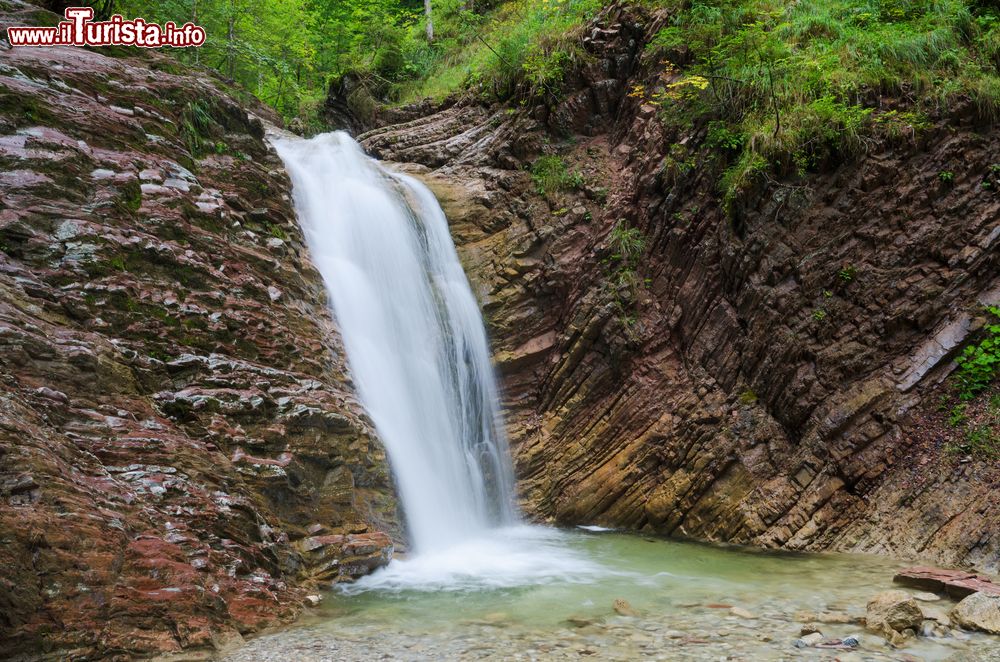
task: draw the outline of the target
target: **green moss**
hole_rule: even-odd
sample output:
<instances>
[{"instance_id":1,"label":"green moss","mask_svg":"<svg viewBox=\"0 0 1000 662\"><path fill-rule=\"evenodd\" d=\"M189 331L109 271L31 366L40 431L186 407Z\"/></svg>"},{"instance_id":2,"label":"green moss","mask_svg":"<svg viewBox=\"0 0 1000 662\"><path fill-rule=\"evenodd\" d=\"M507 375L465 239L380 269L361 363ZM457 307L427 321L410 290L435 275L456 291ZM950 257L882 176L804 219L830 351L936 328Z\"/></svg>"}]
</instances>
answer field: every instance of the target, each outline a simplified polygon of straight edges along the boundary
<instances>
[{"instance_id":1,"label":"green moss","mask_svg":"<svg viewBox=\"0 0 1000 662\"><path fill-rule=\"evenodd\" d=\"M40 101L33 96L12 90L4 85L0 84L0 112L14 122L16 126L46 125L50 126L55 124L56 118L47 108L44 103Z\"/></svg>"},{"instance_id":2,"label":"green moss","mask_svg":"<svg viewBox=\"0 0 1000 662\"><path fill-rule=\"evenodd\" d=\"M208 326L206 322L200 317L187 317L182 322L184 328L191 330L207 330Z\"/></svg>"},{"instance_id":3,"label":"green moss","mask_svg":"<svg viewBox=\"0 0 1000 662\"><path fill-rule=\"evenodd\" d=\"M138 249L125 254L124 260L127 271L146 276L157 282L170 283L176 282L189 291L201 291L207 287L208 277L201 269L193 266L175 261L170 253L163 253L156 251L145 251Z\"/></svg>"},{"instance_id":4,"label":"green moss","mask_svg":"<svg viewBox=\"0 0 1000 662\"><path fill-rule=\"evenodd\" d=\"M140 312L142 308L138 302L122 292L113 292L108 295L108 304L111 308L131 314L135 314Z\"/></svg>"},{"instance_id":5,"label":"green moss","mask_svg":"<svg viewBox=\"0 0 1000 662\"><path fill-rule=\"evenodd\" d=\"M142 200L142 195L141 186L138 180L130 180L122 186L116 199L116 205L120 208L132 214L136 213L141 206Z\"/></svg>"},{"instance_id":6,"label":"green moss","mask_svg":"<svg viewBox=\"0 0 1000 662\"><path fill-rule=\"evenodd\" d=\"M279 226L275 224L268 222L265 226L267 233L273 237L286 241L288 238L287 233Z\"/></svg>"}]
</instances>

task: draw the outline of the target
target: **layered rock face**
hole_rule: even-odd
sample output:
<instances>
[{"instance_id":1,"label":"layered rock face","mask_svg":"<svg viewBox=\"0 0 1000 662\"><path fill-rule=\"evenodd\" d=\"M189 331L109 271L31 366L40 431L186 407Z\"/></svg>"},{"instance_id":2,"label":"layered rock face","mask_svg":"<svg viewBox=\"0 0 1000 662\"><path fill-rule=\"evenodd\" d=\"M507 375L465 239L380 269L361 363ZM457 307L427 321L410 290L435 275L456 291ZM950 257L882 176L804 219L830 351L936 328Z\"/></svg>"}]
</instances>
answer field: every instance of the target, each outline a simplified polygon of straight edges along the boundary
<instances>
[{"instance_id":1,"label":"layered rock face","mask_svg":"<svg viewBox=\"0 0 1000 662\"><path fill-rule=\"evenodd\" d=\"M955 350L983 324L981 305L1000 298L1000 196L978 184L990 175L1000 138L961 107L918 136L873 143L865 156L794 183L773 182L741 200L731 217L722 209L714 175L698 165L705 134L666 135L657 109L627 94L637 84L652 89L670 76L643 45L665 18L615 6L605 11L582 40L592 59L569 82L566 98L525 111L464 105L362 136L363 145L380 158L415 163L448 211L461 254L484 302L503 382L509 431L525 508L539 518L795 549L874 552L996 571L1000 562L1000 505L995 464L945 452L951 432L938 408ZM539 195L525 170L540 154L556 152L587 181L580 192ZM624 271L613 236L615 227L637 229L643 248L630 278ZM695 161L691 168L666 157L680 144ZM941 171L955 171L954 182L941 182Z\"/></svg>"},{"instance_id":2,"label":"layered rock face","mask_svg":"<svg viewBox=\"0 0 1000 662\"><path fill-rule=\"evenodd\" d=\"M6 655L121 656L175 651L182 647L217 645L297 613L309 582L357 576L387 561L393 544L379 529L392 529L396 511L385 456L352 391L320 276L308 261L290 203L290 184L264 137L264 126L209 77L183 73L174 60L155 54L121 59L80 47L0 50L0 453L0 647ZM55 19L27 5L6 2L0 27Z\"/></svg>"}]
</instances>

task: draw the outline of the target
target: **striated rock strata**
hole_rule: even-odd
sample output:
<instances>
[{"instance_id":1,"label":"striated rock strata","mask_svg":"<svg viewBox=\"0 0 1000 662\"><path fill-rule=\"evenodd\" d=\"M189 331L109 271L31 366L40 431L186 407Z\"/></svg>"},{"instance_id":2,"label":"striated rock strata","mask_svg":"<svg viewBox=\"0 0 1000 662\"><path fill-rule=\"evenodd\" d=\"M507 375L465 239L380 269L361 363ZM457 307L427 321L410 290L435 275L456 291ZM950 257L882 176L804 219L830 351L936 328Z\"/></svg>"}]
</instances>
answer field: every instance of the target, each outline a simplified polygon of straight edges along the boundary
<instances>
[{"instance_id":1,"label":"striated rock strata","mask_svg":"<svg viewBox=\"0 0 1000 662\"><path fill-rule=\"evenodd\" d=\"M309 262L290 206L288 181L264 137L263 125L209 77L182 73L175 61L156 54L121 59L80 47L0 50L0 456L0 649L5 654L120 658L222 644L296 614L310 582L354 577L388 561L395 508L385 456L351 389L320 277ZM0 27L54 18L31 6L7 2Z\"/></svg>"},{"instance_id":2,"label":"striated rock strata","mask_svg":"<svg viewBox=\"0 0 1000 662\"><path fill-rule=\"evenodd\" d=\"M1000 504L996 464L946 452L950 429L937 409L955 353L984 323L981 305L1000 299L1000 195L980 186L1000 150L1000 136L962 106L916 137L873 141L865 156L794 181L759 186L727 215L717 193L717 175L697 164L708 155L703 127L684 135L668 135L655 107L627 93L637 84L651 90L671 80L645 42L667 18L614 5L580 39L591 59L570 77L564 97L521 110L465 104L360 137L369 151L420 174L439 195L450 217L462 256L485 305L503 383L508 424L523 502L536 517L566 524L586 523L792 549L874 552L996 571L1000 565ZM557 153L585 182L580 191L538 194L526 169L543 153ZM618 222L638 230L645 242L632 278L624 278L609 237ZM667 156L680 144L696 165L681 168ZM942 185L938 172L955 171L954 183Z\"/></svg>"}]
</instances>

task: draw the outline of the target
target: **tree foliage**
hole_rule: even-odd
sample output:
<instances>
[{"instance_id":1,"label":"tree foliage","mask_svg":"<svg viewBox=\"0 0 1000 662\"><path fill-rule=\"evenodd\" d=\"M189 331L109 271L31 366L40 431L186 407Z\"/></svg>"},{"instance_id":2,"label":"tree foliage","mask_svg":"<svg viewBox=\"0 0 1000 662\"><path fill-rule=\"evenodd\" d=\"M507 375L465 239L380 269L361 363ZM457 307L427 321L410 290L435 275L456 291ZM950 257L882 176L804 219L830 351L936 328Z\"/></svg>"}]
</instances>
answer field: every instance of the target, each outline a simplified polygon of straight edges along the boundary
<instances>
[{"instance_id":1,"label":"tree foliage","mask_svg":"<svg viewBox=\"0 0 1000 662\"><path fill-rule=\"evenodd\" d=\"M501 98L511 96L522 82L530 89L555 91L573 58L570 33L601 7L601 0L515 0L504 3L495 0L409 0L89 0L103 17L117 12L129 18L140 17L160 23L191 21L207 29L205 46L173 52L181 61L211 67L289 118L313 116L332 81L348 74L363 83L372 97L388 102L409 100L427 95L441 97L467 88Z\"/></svg>"},{"instance_id":2,"label":"tree foliage","mask_svg":"<svg viewBox=\"0 0 1000 662\"><path fill-rule=\"evenodd\" d=\"M183 61L213 68L288 117L307 116L325 93L329 79L351 71L359 71L391 81L407 77L404 46L424 10L422 0L114 0L111 11L131 18L139 16L160 23L171 21L180 24L191 21L207 29L207 41L202 47L175 51L175 55Z\"/></svg>"},{"instance_id":3,"label":"tree foliage","mask_svg":"<svg viewBox=\"0 0 1000 662\"><path fill-rule=\"evenodd\" d=\"M650 45L671 69L668 81L641 94L679 123L714 123L714 135L729 153L730 169L724 183L730 193L748 187L782 158L781 169L811 169L863 147L872 127L881 122L885 131L915 132L923 115L961 94L970 97L983 115L1000 118L1000 15L995 4L978 0L828 0L820 3L791 0L633 0L652 9L665 9L668 19ZM580 46L584 25L611 0L396 0L89 0L103 16L111 12L163 22L195 22L205 27L209 38L202 48L176 51L180 59L214 68L288 117L308 117L316 110L331 81L350 73L379 101L400 102L465 92L502 100L533 95L559 97L567 73L588 57ZM913 113L870 112L889 97L907 101Z\"/></svg>"}]
</instances>

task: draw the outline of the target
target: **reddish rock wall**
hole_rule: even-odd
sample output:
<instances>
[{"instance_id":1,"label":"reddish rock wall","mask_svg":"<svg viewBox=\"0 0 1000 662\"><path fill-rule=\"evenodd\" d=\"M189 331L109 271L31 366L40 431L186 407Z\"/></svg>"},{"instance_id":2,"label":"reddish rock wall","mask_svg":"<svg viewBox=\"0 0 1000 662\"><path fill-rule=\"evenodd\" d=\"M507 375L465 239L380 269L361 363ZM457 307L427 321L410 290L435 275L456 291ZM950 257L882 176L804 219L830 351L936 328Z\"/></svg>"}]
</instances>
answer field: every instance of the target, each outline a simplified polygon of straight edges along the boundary
<instances>
[{"instance_id":1,"label":"reddish rock wall","mask_svg":"<svg viewBox=\"0 0 1000 662\"><path fill-rule=\"evenodd\" d=\"M214 645L297 614L307 585L364 572L386 561L392 542L375 528L392 527L395 509L385 457L352 392L320 278L306 258L280 162L264 141L263 125L208 76L191 75L167 57L118 58L74 48L0 50L0 448L0 651L122 657ZM15 4L0 26L41 20L37 8Z\"/></svg>"}]
</instances>

